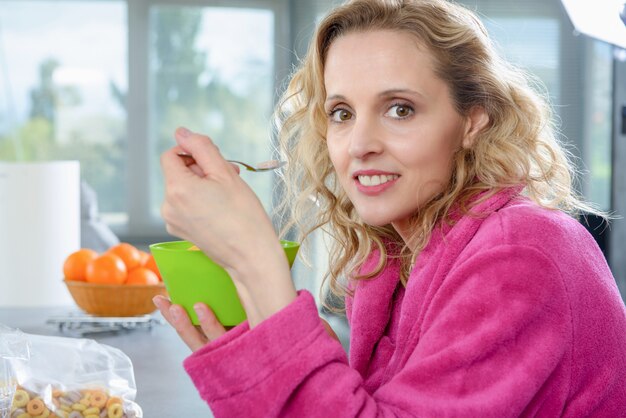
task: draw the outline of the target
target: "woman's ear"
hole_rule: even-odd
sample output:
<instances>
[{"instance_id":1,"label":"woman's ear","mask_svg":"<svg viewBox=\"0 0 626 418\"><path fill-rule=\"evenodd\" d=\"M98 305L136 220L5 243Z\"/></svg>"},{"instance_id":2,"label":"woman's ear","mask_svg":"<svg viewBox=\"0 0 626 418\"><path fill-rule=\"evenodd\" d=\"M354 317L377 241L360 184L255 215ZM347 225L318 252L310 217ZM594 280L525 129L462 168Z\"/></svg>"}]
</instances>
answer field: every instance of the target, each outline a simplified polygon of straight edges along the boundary
<instances>
[{"instance_id":1,"label":"woman's ear","mask_svg":"<svg viewBox=\"0 0 626 418\"><path fill-rule=\"evenodd\" d=\"M489 116L486 111L482 106L475 106L470 109L469 115L467 117L465 129L462 142L462 146L465 148L470 148L474 143L478 135L489 123Z\"/></svg>"}]
</instances>

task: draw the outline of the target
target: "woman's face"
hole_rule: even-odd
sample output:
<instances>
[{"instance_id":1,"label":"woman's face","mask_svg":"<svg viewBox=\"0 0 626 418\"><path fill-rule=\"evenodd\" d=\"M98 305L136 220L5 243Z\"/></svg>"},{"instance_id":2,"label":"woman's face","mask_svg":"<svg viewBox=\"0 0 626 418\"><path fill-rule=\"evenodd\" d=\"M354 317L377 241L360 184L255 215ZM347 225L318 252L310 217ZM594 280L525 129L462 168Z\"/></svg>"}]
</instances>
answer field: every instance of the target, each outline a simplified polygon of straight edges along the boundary
<instances>
[{"instance_id":1,"label":"woman's face","mask_svg":"<svg viewBox=\"0 0 626 418\"><path fill-rule=\"evenodd\" d=\"M361 218L368 224L378 226L390 224L405 238L407 221L427 201L442 190L451 179L453 155L462 145L467 127L466 119L455 111L447 85L433 73L433 57L410 35L402 32L379 30L366 32L350 33L335 39L328 52L324 74L327 95L325 109L328 115L327 144L330 156L340 182Z\"/></svg>"}]
</instances>

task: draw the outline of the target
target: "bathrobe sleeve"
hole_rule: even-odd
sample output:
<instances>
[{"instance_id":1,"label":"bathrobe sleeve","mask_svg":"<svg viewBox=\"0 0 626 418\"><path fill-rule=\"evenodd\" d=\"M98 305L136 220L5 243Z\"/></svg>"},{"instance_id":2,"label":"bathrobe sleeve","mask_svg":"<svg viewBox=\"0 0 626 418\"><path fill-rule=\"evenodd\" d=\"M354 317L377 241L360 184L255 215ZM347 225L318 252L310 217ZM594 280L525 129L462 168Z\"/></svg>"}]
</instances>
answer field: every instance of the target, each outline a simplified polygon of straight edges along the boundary
<instances>
[{"instance_id":1,"label":"bathrobe sleeve","mask_svg":"<svg viewBox=\"0 0 626 418\"><path fill-rule=\"evenodd\" d=\"M402 312L415 317L414 326L405 330L398 338L398 350L387 364L382 384L372 394L365 390L363 376L349 365L341 345L325 332L312 296L303 290L293 303L250 331L244 323L192 355L183 363L197 389L216 417L468 417L518 417L531 405L554 406L555 415L563 400L558 400L561 388L552 386L568 369L559 367L570 358L566 348L571 337L571 317L562 278L558 269L550 259L533 249L520 246L500 245L477 253L453 268L431 296L427 309L415 306L416 312ZM363 318L351 318L352 322L369 320Z\"/></svg>"}]
</instances>

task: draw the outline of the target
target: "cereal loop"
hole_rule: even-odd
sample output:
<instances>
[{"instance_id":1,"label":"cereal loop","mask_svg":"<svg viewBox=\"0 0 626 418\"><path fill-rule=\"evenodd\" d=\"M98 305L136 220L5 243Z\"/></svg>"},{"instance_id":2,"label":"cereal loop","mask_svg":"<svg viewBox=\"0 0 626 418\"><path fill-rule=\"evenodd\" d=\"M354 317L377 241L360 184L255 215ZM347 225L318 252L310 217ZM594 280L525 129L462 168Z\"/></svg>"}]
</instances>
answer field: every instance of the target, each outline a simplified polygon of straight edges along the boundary
<instances>
[{"instance_id":1,"label":"cereal loop","mask_svg":"<svg viewBox=\"0 0 626 418\"><path fill-rule=\"evenodd\" d=\"M116 403L108 407L108 418L121 418L123 415L123 410L122 405Z\"/></svg>"},{"instance_id":2,"label":"cereal loop","mask_svg":"<svg viewBox=\"0 0 626 418\"><path fill-rule=\"evenodd\" d=\"M50 410L46 408L42 414L31 417L33 418L48 418L50 415Z\"/></svg>"},{"instance_id":3,"label":"cereal loop","mask_svg":"<svg viewBox=\"0 0 626 418\"><path fill-rule=\"evenodd\" d=\"M100 418L100 416L96 414L92 414L88 415L84 415L84 418Z\"/></svg>"},{"instance_id":4,"label":"cereal loop","mask_svg":"<svg viewBox=\"0 0 626 418\"><path fill-rule=\"evenodd\" d=\"M68 416L68 418L83 418L83 415L78 411L72 411Z\"/></svg>"},{"instance_id":5,"label":"cereal loop","mask_svg":"<svg viewBox=\"0 0 626 418\"><path fill-rule=\"evenodd\" d=\"M30 398L29 394L26 391L22 390L16 390L16 391L13 398L13 406L17 408L19 408L25 406L29 402Z\"/></svg>"},{"instance_id":6,"label":"cereal loop","mask_svg":"<svg viewBox=\"0 0 626 418\"><path fill-rule=\"evenodd\" d=\"M99 414L100 410L98 407L91 407L86 409L81 413L85 416L95 414Z\"/></svg>"},{"instance_id":7,"label":"cereal loop","mask_svg":"<svg viewBox=\"0 0 626 418\"><path fill-rule=\"evenodd\" d=\"M117 403L118 404L122 404L122 402L121 398L113 396L107 400L106 405L107 408L113 404Z\"/></svg>"},{"instance_id":8,"label":"cereal loop","mask_svg":"<svg viewBox=\"0 0 626 418\"><path fill-rule=\"evenodd\" d=\"M19 415L15 418L31 418L31 415L27 413L23 413Z\"/></svg>"},{"instance_id":9,"label":"cereal loop","mask_svg":"<svg viewBox=\"0 0 626 418\"><path fill-rule=\"evenodd\" d=\"M101 391L95 391L91 394L90 399L90 404L91 406L100 408L105 406L107 401L107 395Z\"/></svg>"},{"instance_id":10,"label":"cereal loop","mask_svg":"<svg viewBox=\"0 0 626 418\"><path fill-rule=\"evenodd\" d=\"M34 398L36 399L32 399L27 403L26 408L27 413L31 415L39 415L44 412L45 406L43 402L40 398Z\"/></svg>"},{"instance_id":11,"label":"cereal loop","mask_svg":"<svg viewBox=\"0 0 626 418\"><path fill-rule=\"evenodd\" d=\"M80 403L76 403L72 405L72 409L76 411L83 411L87 408L86 405Z\"/></svg>"}]
</instances>

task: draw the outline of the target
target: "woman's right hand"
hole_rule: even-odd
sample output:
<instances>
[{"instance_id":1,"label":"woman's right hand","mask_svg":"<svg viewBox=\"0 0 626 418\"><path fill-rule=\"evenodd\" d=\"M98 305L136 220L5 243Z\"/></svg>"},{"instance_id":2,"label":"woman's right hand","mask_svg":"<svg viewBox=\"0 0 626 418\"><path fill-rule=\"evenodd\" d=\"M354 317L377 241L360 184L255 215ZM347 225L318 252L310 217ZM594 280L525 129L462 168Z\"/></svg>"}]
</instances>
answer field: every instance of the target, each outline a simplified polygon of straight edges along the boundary
<instances>
[{"instance_id":1,"label":"woman's right hand","mask_svg":"<svg viewBox=\"0 0 626 418\"><path fill-rule=\"evenodd\" d=\"M288 262L270 220L258 198L229 162L225 160L209 137L193 133L184 128L178 128L175 137L178 145L162 154L161 161L165 179L165 200L161 211L169 233L192 242L214 261L225 269L232 278L252 325L267 317L291 302L296 295L291 278ZM178 152L186 152L194 157L198 167L187 167L182 159L178 156Z\"/></svg>"},{"instance_id":2,"label":"woman's right hand","mask_svg":"<svg viewBox=\"0 0 626 418\"><path fill-rule=\"evenodd\" d=\"M204 251L216 262L228 270L234 269L265 246L279 247L278 240L270 220L256 195L240 177L232 165L223 158L218 149L209 137L193 133L184 128L176 130L176 139L178 145L162 154L161 161L165 179L165 199L162 209L162 215L169 233L188 240ZM177 154L182 151L192 154L197 163L197 167L189 168Z\"/></svg>"}]
</instances>

